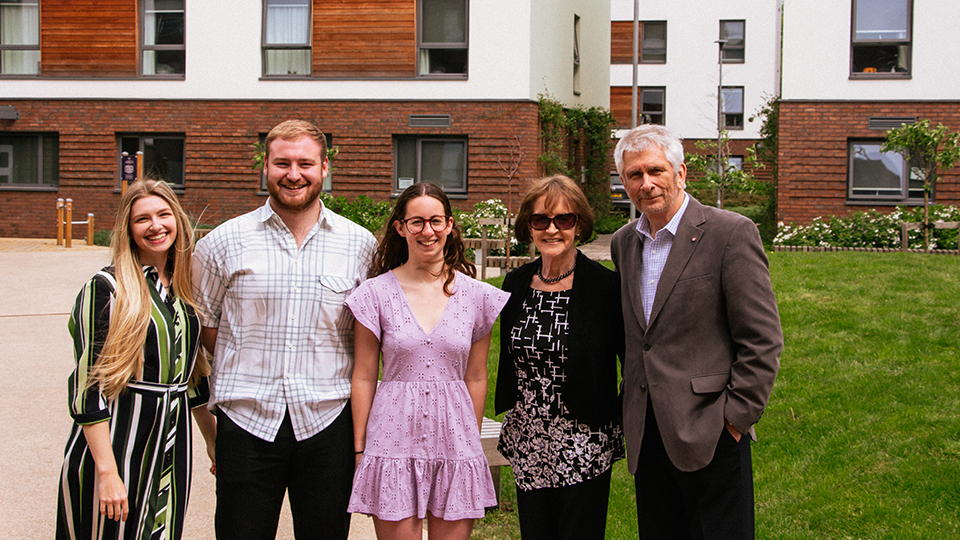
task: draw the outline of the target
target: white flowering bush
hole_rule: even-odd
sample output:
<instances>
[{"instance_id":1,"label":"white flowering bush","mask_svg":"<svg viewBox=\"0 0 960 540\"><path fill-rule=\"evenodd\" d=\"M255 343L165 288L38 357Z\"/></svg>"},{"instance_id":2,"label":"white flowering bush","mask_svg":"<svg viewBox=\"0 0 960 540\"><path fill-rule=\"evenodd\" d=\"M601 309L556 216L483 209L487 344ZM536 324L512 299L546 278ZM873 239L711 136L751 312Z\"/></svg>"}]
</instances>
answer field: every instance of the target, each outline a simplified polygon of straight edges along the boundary
<instances>
[{"instance_id":1,"label":"white flowering bush","mask_svg":"<svg viewBox=\"0 0 960 540\"><path fill-rule=\"evenodd\" d=\"M801 225L778 223L778 230L773 245L792 246L878 248L892 248L899 249L901 245L901 223L923 223L923 207L910 208L898 206L892 213L884 214L872 209L861 212L856 212L846 217L831 216L826 218L817 217L809 225ZM958 229L936 229L931 232L931 249L958 249ZM930 205L930 223L960 221L960 209L953 206ZM915 229L908 232L909 245L918 248L922 246L923 236L921 229Z\"/></svg>"},{"instance_id":2,"label":"white flowering bush","mask_svg":"<svg viewBox=\"0 0 960 540\"><path fill-rule=\"evenodd\" d=\"M473 212L455 212L455 216L463 231L466 238L482 238L480 219L496 218L505 220L508 215L508 211L505 204L500 199L489 199L475 204ZM487 235L488 239L500 240L507 238L507 225L487 226ZM510 234L511 255L522 255L526 254L527 245L518 243L515 235ZM498 256L505 255L502 249L491 249L491 255Z\"/></svg>"}]
</instances>

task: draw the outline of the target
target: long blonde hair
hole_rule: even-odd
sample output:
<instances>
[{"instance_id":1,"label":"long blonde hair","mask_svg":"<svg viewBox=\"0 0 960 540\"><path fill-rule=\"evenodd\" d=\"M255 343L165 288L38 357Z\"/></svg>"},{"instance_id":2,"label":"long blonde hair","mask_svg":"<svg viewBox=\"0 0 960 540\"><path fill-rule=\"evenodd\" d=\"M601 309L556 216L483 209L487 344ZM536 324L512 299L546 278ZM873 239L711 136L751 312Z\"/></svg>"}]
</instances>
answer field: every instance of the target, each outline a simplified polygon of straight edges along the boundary
<instances>
[{"instance_id":1,"label":"long blonde hair","mask_svg":"<svg viewBox=\"0 0 960 540\"><path fill-rule=\"evenodd\" d=\"M191 279L191 264L194 234L193 227L170 187L164 182L144 179L129 186L121 200L115 221L111 245L117 285L114 297L109 328L101 354L90 374L89 386L99 385L104 396L112 400L120 395L131 380L142 376L144 349L151 319L151 293L143 272L138 248L130 232L130 220L133 204L141 199L155 195L165 201L173 211L177 228L174 244L167 254L167 267L159 270L172 272L172 292L189 306L193 306ZM190 383L194 384L210 372L209 362L203 354L199 354Z\"/></svg>"}]
</instances>

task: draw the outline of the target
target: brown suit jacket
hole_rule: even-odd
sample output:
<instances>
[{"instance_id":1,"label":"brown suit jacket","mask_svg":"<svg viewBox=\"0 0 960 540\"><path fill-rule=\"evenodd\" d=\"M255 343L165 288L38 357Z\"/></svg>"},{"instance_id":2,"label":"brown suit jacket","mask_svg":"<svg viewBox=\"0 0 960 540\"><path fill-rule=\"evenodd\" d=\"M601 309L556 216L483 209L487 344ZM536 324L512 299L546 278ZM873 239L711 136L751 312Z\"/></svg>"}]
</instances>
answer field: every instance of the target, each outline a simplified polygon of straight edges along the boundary
<instances>
[{"instance_id":1,"label":"brown suit jacket","mask_svg":"<svg viewBox=\"0 0 960 540\"><path fill-rule=\"evenodd\" d=\"M761 417L778 371L783 339L776 302L769 277L768 263L756 225L744 216L702 205L692 197L679 225L674 242L658 284L649 324L645 324L639 279L642 262L642 243L633 221L616 232L612 240L611 255L620 273L626 344L623 379L623 415L629 471L635 474L644 428L648 396L652 403L667 453L675 467L687 472L704 468L712 459L726 418L740 431L754 437L753 426Z\"/></svg>"}]
</instances>

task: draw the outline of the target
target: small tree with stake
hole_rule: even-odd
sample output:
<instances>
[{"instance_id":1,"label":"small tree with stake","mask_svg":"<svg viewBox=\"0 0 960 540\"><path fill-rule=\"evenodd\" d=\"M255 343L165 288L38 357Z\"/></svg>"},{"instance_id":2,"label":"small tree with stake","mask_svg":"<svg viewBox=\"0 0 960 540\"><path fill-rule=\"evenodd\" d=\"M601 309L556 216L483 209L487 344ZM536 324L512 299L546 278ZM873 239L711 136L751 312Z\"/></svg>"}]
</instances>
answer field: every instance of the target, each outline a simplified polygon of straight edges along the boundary
<instances>
[{"instance_id":1,"label":"small tree with stake","mask_svg":"<svg viewBox=\"0 0 960 540\"><path fill-rule=\"evenodd\" d=\"M929 250L930 240L929 203L933 188L941 174L952 168L960 158L960 133L951 133L941 124L931 128L930 119L924 119L912 124L905 124L900 127L887 132L885 141L881 146L881 152L899 152L910 168L911 176L923 180L924 200L924 250Z\"/></svg>"}]
</instances>

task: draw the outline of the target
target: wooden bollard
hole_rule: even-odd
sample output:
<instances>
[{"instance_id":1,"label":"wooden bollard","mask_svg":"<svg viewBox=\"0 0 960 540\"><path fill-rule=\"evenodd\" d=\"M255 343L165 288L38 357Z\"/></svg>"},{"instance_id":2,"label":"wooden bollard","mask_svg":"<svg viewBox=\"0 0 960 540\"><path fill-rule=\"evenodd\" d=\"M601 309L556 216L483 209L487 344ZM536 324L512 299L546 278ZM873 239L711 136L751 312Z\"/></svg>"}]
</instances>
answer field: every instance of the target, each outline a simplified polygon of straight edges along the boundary
<instances>
[{"instance_id":1,"label":"wooden bollard","mask_svg":"<svg viewBox=\"0 0 960 540\"><path fill-rule=\"evenodd\" d=\"M59 246L63 245L64 205L64 198L58 198L56 206L57 210L57 245Z\"/></svg>"},{"instance_id":2,"label":"wooden bollard","mask_svg":"<svg viewBox=\"0 0 960 540\"><path fill-rule=\"evenodd\" d=\"M87 213L87 245L92 246L94 242L94 213Z\"/></svg>"},{"instance_id":3,"label":"wooden bollard","mask_svg":"<svg viewBox=\"0 0 960 540\"><path fill-rule=\"evenodd\" d=\"M68 198L66 199L65 234L65 248L72 248L72 199Z\"/></svg>"}]
</instances>

